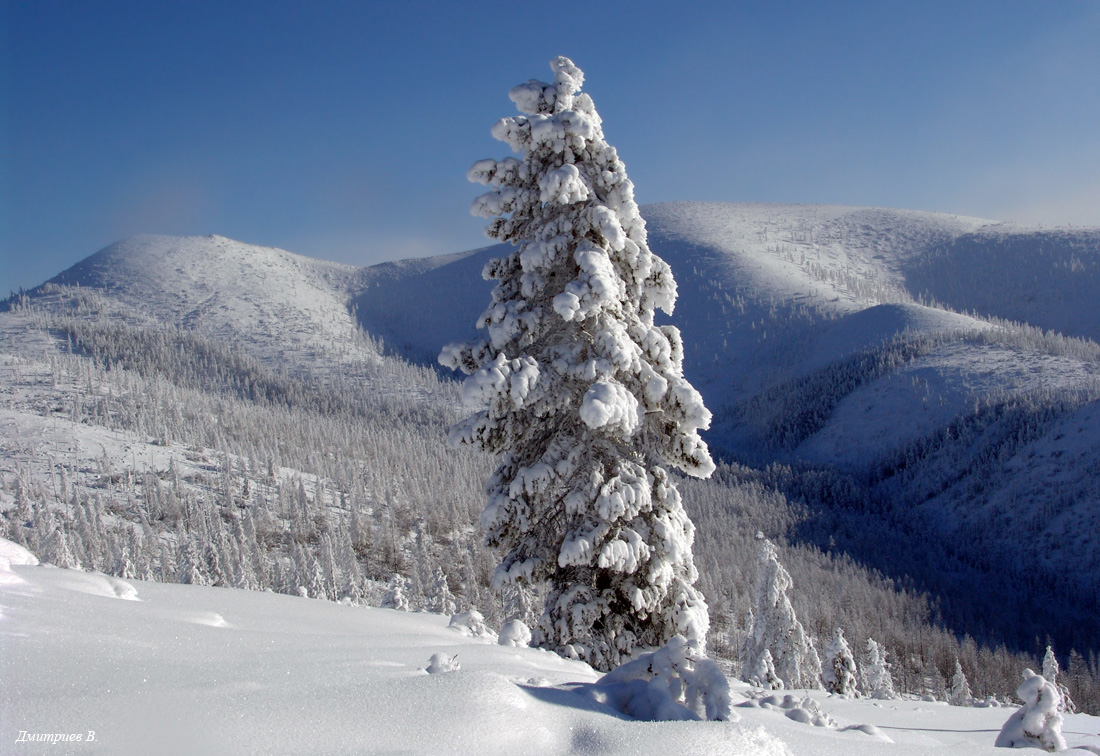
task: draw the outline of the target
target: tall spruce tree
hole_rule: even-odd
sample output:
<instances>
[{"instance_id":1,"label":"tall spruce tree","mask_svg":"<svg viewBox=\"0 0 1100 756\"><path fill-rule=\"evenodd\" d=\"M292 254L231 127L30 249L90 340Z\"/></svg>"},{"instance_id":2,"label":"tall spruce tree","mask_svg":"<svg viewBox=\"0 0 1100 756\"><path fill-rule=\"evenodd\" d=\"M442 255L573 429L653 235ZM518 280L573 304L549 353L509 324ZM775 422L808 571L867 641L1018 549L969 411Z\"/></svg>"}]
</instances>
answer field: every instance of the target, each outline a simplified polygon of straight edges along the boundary
<instances>
[{"instance_id":1,"label":"tall spruce tree","mask_svg":"<svg viewBox=\"0 0 1100 756\"><path fill-rule=\"evenodd\" d=\"M655 310L672 311L677 291L669 266L648 249L645 227L622 162L603 136L600 119L589 95L580 93L584 75L568 58L552 60L553 82L528 81L508 93L523 115L501 119L491 132L521 157L478 161L468 177L490 189L475 201L471 212L491 219L486 235L518 249L488 263L482 275L497 282L489 306L478 322L488 337L471 344L446 346L440 356L441 364L465 371L464 399L479 411L451 429L451 442L470 444L499 455L499 465L486 486L488 502L481 519L487 543L504 554L493 579L498 588L517 582L549 585L544 611L534 631L534 643L609 669L635 648L660 646L677 633L703 640L709 624L704 598L693 586L697 576L691 552L694 530L667 470L672 467L706 478L715 468L699 433L711 420L698 392L682 376L682 341L676 327L654 324Z\"/></svg>"}]
</instances>

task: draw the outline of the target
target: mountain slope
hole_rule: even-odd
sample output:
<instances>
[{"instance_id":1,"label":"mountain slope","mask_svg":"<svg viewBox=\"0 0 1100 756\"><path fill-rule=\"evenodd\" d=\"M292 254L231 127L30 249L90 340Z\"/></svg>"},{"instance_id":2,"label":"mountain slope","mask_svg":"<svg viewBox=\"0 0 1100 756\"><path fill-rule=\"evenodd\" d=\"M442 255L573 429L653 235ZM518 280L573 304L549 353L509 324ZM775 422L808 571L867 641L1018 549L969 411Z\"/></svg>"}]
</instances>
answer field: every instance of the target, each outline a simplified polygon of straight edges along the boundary
<instances>
[{"instance_id":1,"label":"mountain slope","mask_svg":"<svg viewBox=\"0 0 1100 756\"><path fill-rule=\"evenodd\" d=\"M1088 419L1100 396L1100 347L1086 338L1100 331L1100 311L1086 303L1100 301L1100 281L1093 263L1100 258L1100 231L1085 229L1038 230L949 215L868 208L673 203L644 207L652 248L671 265L680 289L672 320L685 336L685 371L716 416L707 441L725 457L763 466L776 462L813 466L853 477L897 531L916 533L984 572L1005 570L1021 579L1064 585L1085 617L1100 605L1100 554L1093 538L1077 544L1066 532L1100 532L1099 495L1093 491L1100 451ZM436 262L428 271L387 270L392 282L375 296L375 311L393 313L404 303L448 297L445 307L417 307L415 327L387 323L360 310L361 323L411 359L429 360L441 342L472 337L475 316L489 301L478 271L488 258L508 253L500 246ZM953 604L961 604L981 577L938 579L933 568L890 560L867 543L856 556L897 577L912 575ZM1080 444L1073 454L1045 454L1037 464L1036 449L1052 443L1069 424ZM976 311L969 316L931 305L934 300ZM996 523L981 539L970 536L977 522ZM1036 486L1037 466L1059 486ZM1016 325L1000 318L1033 319Z\"/></svg>"},{"instance_id":2,"label":"mountain slope","mask_svg":"<svg viewBox=\"0 0 1100 756\"><path fill-rule=\"evenodd\" d=\"M937 601L951 630L1030 651L1034 637L1050 634L1063 649L1092 647L1100 633L1099 436L1100 347L1087 339L1100 315L1081 303L1100 294L1091 261L1098 255L1096 230L1029 230L956 216L862 208L677 203L645 207L652 248L671 264L681 291L673 321L685 336L685 370L716 416L707 440L725 459L753 465L760 473L739 473L734 488L697 493L697 499L732 500L745 485L759 492L748 498L762 513L757 520L731 507L710 519L718 529L746 526L836 558L852 558ZM31 294L25 318L39 326L9 330L94 360L97 367L142 371L150 391L170 402L170 348L152 366L139 364L147 329L172 329L161 339L184 356L198 376L214 375L219 390L253 402L259 384L307 411L300 421L322 428L351 404L370 414L380 392L402 397L396 411L409 435L420 421L436 435L454 409L455 392L391 356L430 366L446 341L471 337L492 288L479 271L502 247L356 270L213 237L182 239L151 237L113 245ZM354 431L306 442L311 448L290 453L256 430L277 422L264 413L233 407L248 432L206 427L194 435L220 451L226 437L247 438L260 462L278 453L291 455L298 470L324 470L329 484L355 488L347 459L370 470L372 449L356 455ZM41 352L34 369L56 376L30 403L56 404L75 418L116 406L117 379L83 386L79 367ZM440 530L431 513L436 492L420 490L418 469L387 466L399 487L378 481L387 506L412 506L400 518L404 532L378 536L414 550ZM730 550L739 538L713 539L715 573L742 586L744 566ZM477 510L476 486L448 493L461 510ZM236 348L260 361L264 369L237 365L224 352ZM741 594L726 599L716 578L714 605L734 611ZM986 306L970 316L932 305L934 300L965 307ZM195 400L213 414L224 400L217 392ZM400 572L400 556L391 548L376 562ZM1026 312L1002 292L1030 291ZM106 316L130 323L132 331L111 332ZM155 436L158 416L133 414ZM1031 312L1032 326L999 320ZM1045 252L1028 257L1029 244L1039 239ZM434 447L421 458L436 461L447 452ZM206 352L215 355L216 371L203 368ZM12 357L15 372L29 356ZM283 373L302 379L288 388ZM203 337L229 347L204 347ZM193 376L186 389L203 391ZM1068 334L1046 332L1062 323Z\"/></svg>"},{"instance_id":3,"label":"mountain slope","mask_svg":"<svg viewBox=\"0 0 1100 756\"><path fill-rule=\"evenodd\" d=\"M357 284L357 268L315 260L277 249L257 247L218 236L194 237L138 236L113 244L51 279L49 284L93 289L138 317L135 313L224 341L245 342L256 357L290 366L322 357L340 363L373 358L373 350L363 342L347 309L347 300Z\"/></svg>"}]
</instances>

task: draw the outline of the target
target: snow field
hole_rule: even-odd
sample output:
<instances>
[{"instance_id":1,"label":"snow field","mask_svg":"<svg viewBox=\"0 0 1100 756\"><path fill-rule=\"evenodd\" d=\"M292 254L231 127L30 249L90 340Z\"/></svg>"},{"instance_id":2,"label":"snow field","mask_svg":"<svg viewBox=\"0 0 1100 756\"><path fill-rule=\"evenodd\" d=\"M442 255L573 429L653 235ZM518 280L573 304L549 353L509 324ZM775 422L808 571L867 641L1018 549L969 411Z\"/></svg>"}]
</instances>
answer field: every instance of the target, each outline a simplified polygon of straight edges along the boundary
<instances>
[{"instance_id":1,"label":"snow field","mask_svg":"<svg viewBox=\"0 0 1100 756\"><path fill-rule=\"evenodd\" d=\"M570 689L565 683L591 683L599 677L589 666L540 650L504 646L447 628L447 617L349 606L266 593L128 581L45 566L19 564L20 547L4 541L0 574L3 642L0 753L30 753L42 746L35 742L16 743L20 733L96 732L94 744L82 743L80 753L167 754L433 753L438 754L670 753L686 747L692 753L788 754L776 739L733 723L703 723L689 731L680 723L636 723ZM433 653L457 657L461 670L429 675L426 668ZM123 601L108 587L126 583L137 600Z\"/></svg>"},{"instance_id":2,"label":"snow field","mask_svg":"<svg viewBox=\"0 0 1100 756\"><path fill-rule=\"evenodd\" d=\"M448 628L448 617L357 607L267 593L129 581L41 565L20 546L0 540L0 712L0 754L41 753L42 742L16 742L22 733L95 733L95 742L55 744L50 753L161 754L516 754L707 754L859 756L937 754L945 756L996 756L993 742L1013 708L966 708L919 701L850 699L817 691L783 691L765 696L733 681L734 722L635 722L583 693L599 677L589 666L540 650L504 646ZM1071 748L1089 745L1100 754L1100 718L1068 714L1063 731ZM807 696L837 724L835 728L813 726L788 713L804 709ZM436 652L458 658L460 671L429 675L425 669ZM800 705L784 709L786 694ZM138 600L119 600L120 591Z\"/></svg>"}]
</instances>

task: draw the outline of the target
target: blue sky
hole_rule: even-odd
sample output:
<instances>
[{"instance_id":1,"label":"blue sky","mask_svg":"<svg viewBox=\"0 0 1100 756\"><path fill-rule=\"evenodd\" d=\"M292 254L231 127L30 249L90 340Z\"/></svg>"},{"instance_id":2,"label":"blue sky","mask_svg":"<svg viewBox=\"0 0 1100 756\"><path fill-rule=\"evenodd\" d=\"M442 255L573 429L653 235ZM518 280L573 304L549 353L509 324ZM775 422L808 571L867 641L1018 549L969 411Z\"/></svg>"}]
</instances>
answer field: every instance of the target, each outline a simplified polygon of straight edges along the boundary
<instances>
[{"instance_id":1,"label":"blue sky","mask_svg":"<svg viewBox=\"0 0 1100 756\"><path fill-rule=\"evenodd\" d=\"M554 2L205 2L0 0L0 293L37 284L117 239L136 233L216 234L357 265L483 246L482 221L467 214L478 188L464 179L475 159L509 154L488 132L495 120L515 112L506 91L523 80L550 77L549 59L567 54L584 70L607 135L625 161L640 203L674 200L815 203L888 206L1047 224L1100 225L1100 4L1094 0L937 2Z\"/></svg>"}]
</instances>

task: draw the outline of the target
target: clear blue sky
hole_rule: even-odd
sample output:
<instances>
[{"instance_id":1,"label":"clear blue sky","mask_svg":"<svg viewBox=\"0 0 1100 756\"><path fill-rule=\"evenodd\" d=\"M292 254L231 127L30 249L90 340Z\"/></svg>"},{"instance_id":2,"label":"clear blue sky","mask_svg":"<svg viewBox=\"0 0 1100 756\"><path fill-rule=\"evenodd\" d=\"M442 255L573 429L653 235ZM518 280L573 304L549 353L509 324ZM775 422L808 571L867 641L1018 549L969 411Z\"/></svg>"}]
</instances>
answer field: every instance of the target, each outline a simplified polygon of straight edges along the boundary
<instances>
[{"instance_id":1,"label":"clear blue sky","mask_svg":"<svg viewBox=\"0 0 1100 756\"><path fill-rule=\"evenodd\" d=\"M117 1L0 0L0 293L37 284L117 239L136 233L217 234L356 265L483 246L482 221L467 214L478 187L466 183L465 171L476 159L509 154L488 132L495 120L515 112L506 91L527 78L547 79L552 56L568 54L585 72L608 138L624 159L641 203L674 200L821 203L898 207L1048 224L1100 225L1100 4L1097 0L901 2L495 2Z\"/></svg>"}]
</instances>

